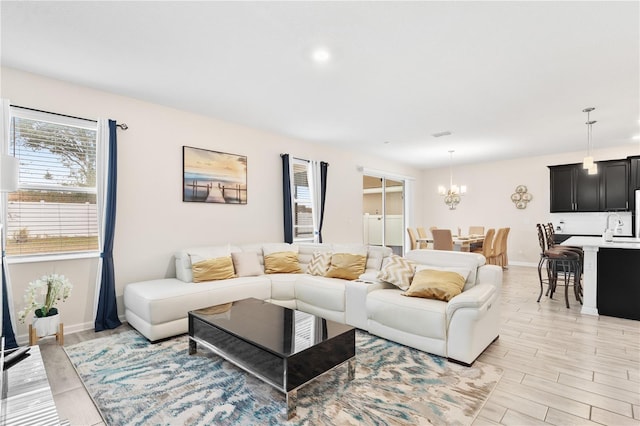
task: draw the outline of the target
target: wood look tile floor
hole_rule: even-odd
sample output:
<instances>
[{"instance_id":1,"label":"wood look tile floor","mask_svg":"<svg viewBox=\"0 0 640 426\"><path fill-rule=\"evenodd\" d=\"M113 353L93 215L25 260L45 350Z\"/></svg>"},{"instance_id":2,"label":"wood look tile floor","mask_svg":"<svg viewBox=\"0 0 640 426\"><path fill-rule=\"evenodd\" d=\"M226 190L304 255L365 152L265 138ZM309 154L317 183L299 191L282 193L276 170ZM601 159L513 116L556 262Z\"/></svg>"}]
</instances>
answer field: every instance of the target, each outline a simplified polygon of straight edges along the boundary
<instances>
[{"instance_id":1,"label":"wood look tile floor","mask_svg":"<svg viewBox=\"0 0 640 426\"><path fill-rule=\"evenodd\" d=\"M580 314L580 305L570 298L571 309L566 309L562 295L556 295L553 300L543 296L541 303L536 303L539 289L536 268L511 266L504 274L502 297L502 323L500 337L480 356L479 361L502 368L504 373L496 388L477 417L473 425L532 425L543 424L566 425L640 425L640 322L609 317L595 317ZM72 425L104 425L102 419L65 354L55 341L42 339L40 346L54 397L61 419L68 419ZM130 330L126 324L116 330L98 333L87 331L65 336L65 345Z\"/></svg>"}]
</instances>

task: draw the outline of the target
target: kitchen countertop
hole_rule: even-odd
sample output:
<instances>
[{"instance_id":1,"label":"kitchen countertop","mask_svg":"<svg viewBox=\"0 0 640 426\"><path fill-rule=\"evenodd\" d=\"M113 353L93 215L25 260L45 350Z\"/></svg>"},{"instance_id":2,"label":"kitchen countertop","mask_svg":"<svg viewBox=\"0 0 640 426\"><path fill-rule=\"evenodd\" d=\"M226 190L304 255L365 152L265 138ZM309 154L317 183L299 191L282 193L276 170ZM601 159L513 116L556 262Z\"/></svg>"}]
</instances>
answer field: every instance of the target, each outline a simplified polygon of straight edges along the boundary
<instances>
[{"instance_id":1,"label":"kitchen countertop","mask_svg":"<svg viewBox=\"0 0 640 426\"><path fill-rule=\"evenodd\" d=\"M573 236L561 243L561 245L584 247L612 248L640 250L640 238L628 237L614 237L612 242L605 242L602 237Z\"/></svg>"}]
</instances>

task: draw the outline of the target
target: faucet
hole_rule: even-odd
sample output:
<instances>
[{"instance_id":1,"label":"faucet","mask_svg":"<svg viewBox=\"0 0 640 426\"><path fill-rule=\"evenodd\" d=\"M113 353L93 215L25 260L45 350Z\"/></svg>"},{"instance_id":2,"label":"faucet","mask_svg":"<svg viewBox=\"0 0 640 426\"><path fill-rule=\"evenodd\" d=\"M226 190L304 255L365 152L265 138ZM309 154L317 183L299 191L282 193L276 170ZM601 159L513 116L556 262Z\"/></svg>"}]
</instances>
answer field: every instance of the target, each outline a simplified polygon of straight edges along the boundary
<instances>
[{"instance_id":1,"label":"faucet","mask_svg":"<svg viewBox=\"0 0 640 426\"><path fill-rule=\"evenodd\" d=\"M604 237L605 241L613 241L613 234L617 228L623 226L624 224L619 214L614 212L607 214L606 225L604 233ZM614 227L611 227L611 218L616 219Z\"/></svg>"}]
</instances>

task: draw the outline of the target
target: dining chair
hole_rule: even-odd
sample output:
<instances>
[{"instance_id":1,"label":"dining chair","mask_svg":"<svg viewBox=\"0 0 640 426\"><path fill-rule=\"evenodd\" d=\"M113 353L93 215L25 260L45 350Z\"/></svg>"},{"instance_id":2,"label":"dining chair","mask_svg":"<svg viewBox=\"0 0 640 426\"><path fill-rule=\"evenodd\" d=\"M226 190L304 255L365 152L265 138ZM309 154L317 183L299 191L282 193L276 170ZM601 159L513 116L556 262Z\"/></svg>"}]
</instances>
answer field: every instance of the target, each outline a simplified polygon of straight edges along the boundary
<instances>
[{"instance_id":1,"label":"dining chair","mask_svg":"<svg viewBox=\"0 0 640 426\"><path fill-rule=\"evenodd\" d=\"M424 227L418 227L416 228L419 238L424 239L428 239L428 236L426 232ZM421 241L418 243L418 247L422 249L426 249L428 246L428 242L426 241Z\"/></svg>"},{"instance_id":2,"label":"dining chair","mask_svg":"<svg viewBox=\"0 0 640 426\"><path fill-rule=\"evenodd\" d=\"M485 233L485 227L483 226L470 226L469 229L469 235L484 235Z\"/></svg>"},{"instance_id":3,"label":"dining chair","mask_svg":"<svg viewBox=\"0 0 640 426\"><path fill-rule=\"evenodd\" d=\"M495 233L495 228L489 228L485 236L483 241L482 246L472 251L473 252L482 254L487 260L491 256L493 248L492 244L493 244Z\"/></svg>"},{"instance_id":4,"label":"dining chair","mask_svg":"<svg viewBox=\"0 0 640 426\"><path fill-rule=\"evenodd\" d=\"M502 266L502 257L504 250L504 235L506 231L506 228L499 228L496 232L490 255L487 258L487 263L495 265Z\"/></svg>"},{"instance_id":5,"label":"dining chair","mask_svg":"<svg viewBox=\"0 0 640 426\"><path fill-rule=\"evenodd\" d=\"M508 267L508 254L507 256L508 248L508 244L507 246L509 231L510 233L510 227L506 227L502 237L503 239L502 245L501 264L502 268L505 269Z\"/></svg>"},{"instance_id":6,"label":"dining chair","mask_svg":"<svg viewBox=\"0 0 640 426\"><path fill-rule=\"evenodd\" d=\"M452 234L450 229L432 229L433 241L433 246L434 250L444 250L453 251L453 243Z\"/></svg>"},{"instance_id":7,"label":"dining chair","mask_svg":"<svg viewBox=\"0 0 640 426\"><path fill-rule=\"evenodd\" d=\"M416 231L415 231L411 228L408 227L407 230L409 237L409 238L411 245L411 250L413 250L417 249L418 244L417 243L417 236Z\"/></svg>"}]
</instances>

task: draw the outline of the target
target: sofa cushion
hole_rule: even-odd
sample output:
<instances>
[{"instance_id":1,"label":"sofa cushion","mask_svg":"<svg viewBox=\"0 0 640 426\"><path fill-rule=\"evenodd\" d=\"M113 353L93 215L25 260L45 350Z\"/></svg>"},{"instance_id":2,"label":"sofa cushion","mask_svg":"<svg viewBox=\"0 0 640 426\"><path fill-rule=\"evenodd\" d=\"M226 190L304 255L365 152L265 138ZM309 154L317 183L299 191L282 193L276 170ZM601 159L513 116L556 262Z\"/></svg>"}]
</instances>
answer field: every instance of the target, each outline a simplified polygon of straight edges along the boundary
<instances>
[{"instance_id":1,"label":"sofa cushion","mask_svg":"<svg viewBox=\"0 0 640 426\"><path fill-rule=\"evenodd\" d=\"M345 312L345 281L338 279L305 275L300 275L295 283L295 293L296 299L310 305L316 306L329 311Z\"/></svg>"},{"instance_id":2,"label":"sofa cushion","mask_svg":"<svg viewBox=\"0 0 640 426\"><path fill-rule=\"evenodd\" d=\"M276 253L285 252L295 252L296 254L299 252L299 248L297 244L281 243L273 243L271 244L263 244L262 248L264 257L265 256Z\"/></svg>"},{"instance_id":3,"label":"sofa cushion","mask_svg":"<svg viewBox=\"0 0 640 426\"><path fill-rule=\"evenodd\" d=\"M404 294L405 296L427 298L449 302L448 301L459 294L464 286L466 277L456 272L431 269L423 269L417 271L409 288Z\"/></svg>"},{"instance_id":4,"label":"sofa cushion","mask_svg":"<svg viewBox=\"0 0 640 426\"><path fill-rule=\"evenodd\" d=\"M366 264L366 256L361 254L341 253L336 253L331 256L331 262L328 270L325 276L332 278L339 278L349 280L353 280L358 279L359 276L364 273Z\"/></svg>"},{"instance_id":5,"label":"sofa cushion","mask_svg":"<svg viewBox=\"0 0 640 426\"><path fill-rule=\"evenodd\" d=\"M366 271L379 271L383 265L383 261L389 257L393 253L391 248L387 247L375 246L369 246L367 252L367 258Z\"/></svg>"},{"instance_id":6,"label":"sofa cushion","mask_svg":"<svg viewBox=\"0 0 640 426\"><path fill-rule=\"evenodd\" d=\"M281 301L290 301L295 300L295 282L302 276L298 274L290 274L284 273L282 274L272 274L268 275L268 278L271 282L271 299Z\"/></svg>"},{"instance_id":7,"label":"sofa cushion","mask_svg":"<svg viewBox=\"0 0 640 426\"><path fill-rule=\"evenodd\" d=\"M411 284L415 271L415 263L396 255L391 255L385 265L377 275L377 278L381 280L392 284L403 290L407 290Z\"/></svg>"},{"instance_id":8,"label":"sofa cushion","mask_svg":"<svg viewBox=\"0 0 640 426\"><path fill-rule=\"evenodd\" d=\"M235 277L234 267L231 256L224 256L216 258L203 260L192 264L193 282L197 283L206 281L223 280L233 278Z\"/></svg>"},{"instance_id":9,"label":"sofa cushion","mask_svg":"<svg viewBox=\"0 0 640 426\"><path fill-rule=\"evenodd\" d=\"M306 273L311 275L320 276L325 276L331 263L332 252L323 252L317 251L313 253L306 270Z\"/></svg>"},{"instance_id":10,"label":"sofa cushion","mask_svg":"<svg viewBox=\"0 0 640 426\"><path fill-rule=\"evenodd\" d=\"M259 260L257 252L237 252L231 253L233 264L237 277L251 276L255 276L262 275L264 272Z\"/></svg>"},{"instance_id":11,"label":"sofa cushion","mask_svg":"<svg viewBox=\"0 0 640 426\"><path fill-rule=\"evenodd\" d=\"M442 301L404 296L399 288L374 290L367 295L366 305L369 321L373 321L391 328L415 335L427 337L434 339L446 339L446 310L447 304Z\"/></svg>"},{"instance_id":12,"label":"sofa cushion","mask_svg":"<svg viewBox=\"0 0 640 426\"><path fill-rule=\"evenodd\" d=\"M264 256L265 274L284 273L302 273L298 260L298 256L297 252L289 251L285 251L283 252L276 252Z\"/></svg>"},{"instance_id":13,"label":"sofa cushion","mask_svg":"<svg viewBox=\"0 0 640 426\"><path fill-rule=\"evenodd\" d=\"M208 246L192 248L185 250L189 255L192 265L199 262L204 260L217 258L229 256L231 252L229 243L225 245L215 246Z\"/></svg>"},{"instance_id":14,"label":"sofa cushion","mask_svg":"<svg viewBox=\"0 0 640 426\"><path fill-rule=\"evenodd\" d=\"M259 277L246 277L217 281L197 283L185 283L176 279L161 279L128 284L124 289L124 298L126 309L133 312L144 321L152 325L160 324L181 319L186 319L188 311L251 297L267 300L271 293L271 284L267 276Z\"/></svg>"},{"instance_id":15,"label":"sofa cushion","mask_svg":"<svg viewBox=\"0 0 640 426\"><path fill-rule=\"evenodd\" d=\"M298 260L300 264L301 269L305 272L307 271L308 265L312 258L314 253L319 252L332 252L331 244L323 243L298 243Z\"/></svg>"}]
</instances>

